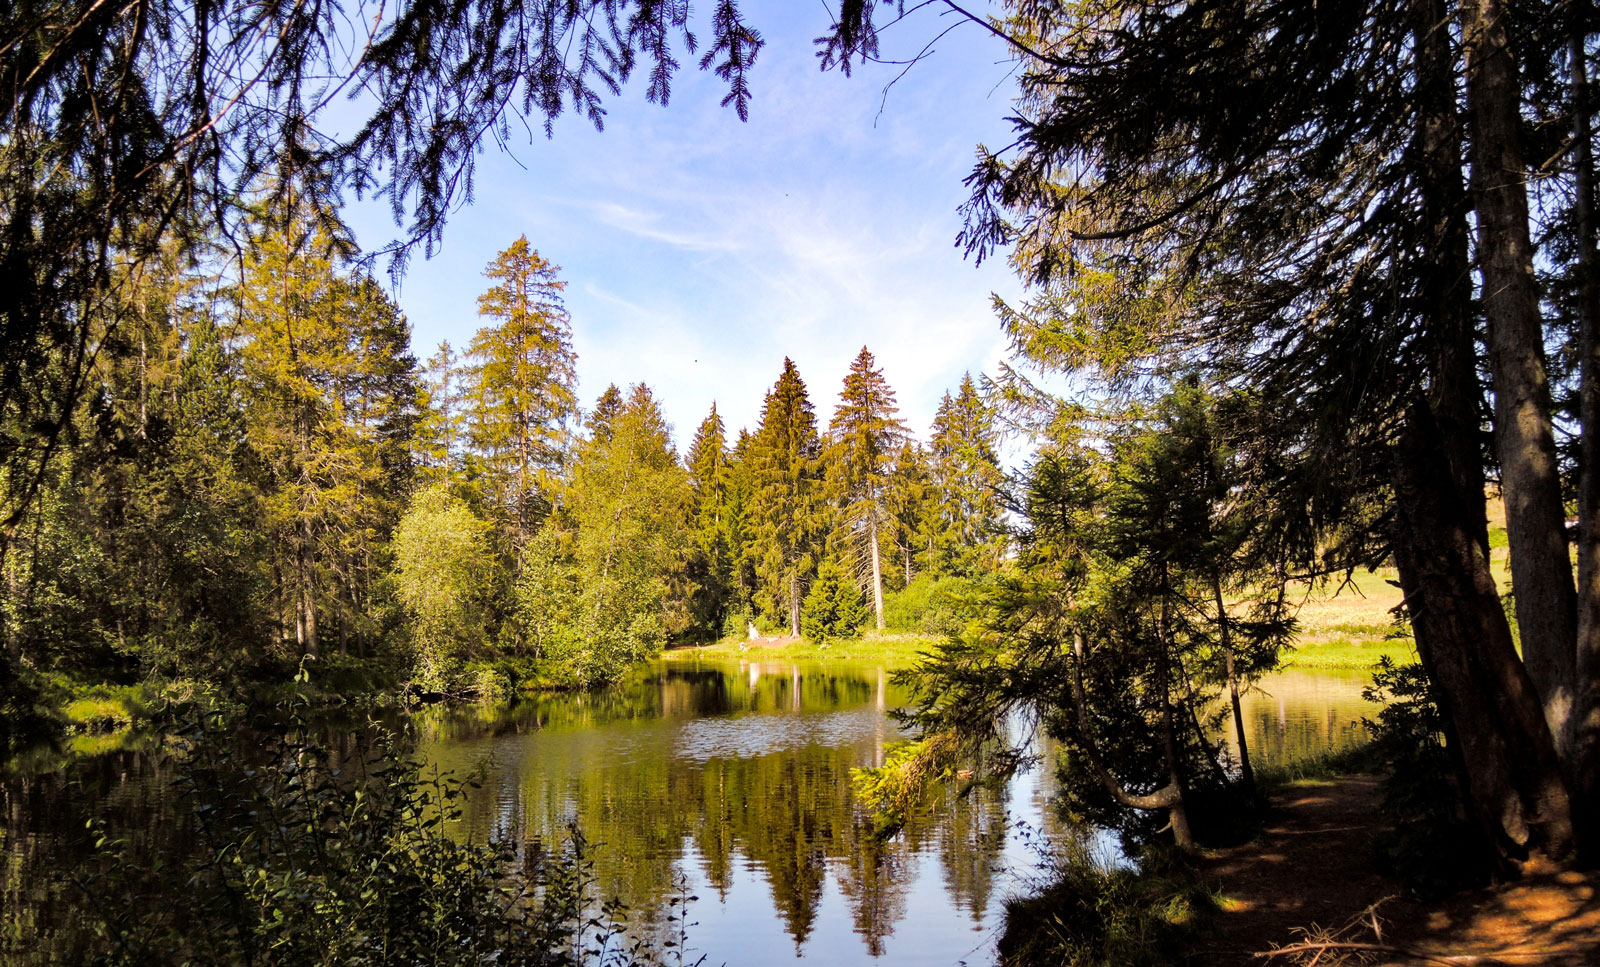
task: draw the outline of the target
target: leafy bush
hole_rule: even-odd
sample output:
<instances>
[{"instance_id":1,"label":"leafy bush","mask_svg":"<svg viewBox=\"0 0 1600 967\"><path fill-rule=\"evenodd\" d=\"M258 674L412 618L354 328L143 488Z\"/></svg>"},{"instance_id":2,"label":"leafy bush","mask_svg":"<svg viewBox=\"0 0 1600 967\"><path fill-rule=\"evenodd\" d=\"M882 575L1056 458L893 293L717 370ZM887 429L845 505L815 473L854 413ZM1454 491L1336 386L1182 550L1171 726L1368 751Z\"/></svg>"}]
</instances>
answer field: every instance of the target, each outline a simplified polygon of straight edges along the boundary
<instances>
[{"instance_id":1,"label":"leafy bush","mask_svg":"<svg viewBox=\"0 0 1600 967\"><path fill-rule=\"evenodd\" d=\"M92 823L100 853L97 865L79 879L99 917L97 964L110 965L181 963L276 965L629 965L660 963L655 949L624 937L626 911L617 905L596 903L589 847L575 828L563 844L518 849L512 842L459 840L445 834L473 783L425 769L392 735L373 728L359 751L339 757L313 740L302 726L264 741L262 758L244 761L231 743L212 742L210 733L230 722L196 722L182 733L191 757L182 774L180 790L191 811L194 845L171 869L135 862L124 845Z\"/></svg>"},{"instance_id":2,"label":"leafy bush","mask_svg":"<svg viewBox=\"0 0 1600 967\"><path fill-rule=\"evenodd\" d=\"M946 636L959 632L967 617L963 608L963 599L972 593L975 584L969 579L953 576L941 576L924 571L903 588L885 595L885 624L888 629Z\"/></svg>"},{"instance_id":3,"label":"leafy bush","mask_svg":"<svg viewBox=\"0 0 1600 967\"><path fill-rule=\"evenodd\" d=\"M814 642L823 642L831 639L854 636L868 617L868 611L859 588L842 566L833 561L826 561L819 567L817 576L802 605L801 626L804 637Z\"/></svg>"}]
</instances>

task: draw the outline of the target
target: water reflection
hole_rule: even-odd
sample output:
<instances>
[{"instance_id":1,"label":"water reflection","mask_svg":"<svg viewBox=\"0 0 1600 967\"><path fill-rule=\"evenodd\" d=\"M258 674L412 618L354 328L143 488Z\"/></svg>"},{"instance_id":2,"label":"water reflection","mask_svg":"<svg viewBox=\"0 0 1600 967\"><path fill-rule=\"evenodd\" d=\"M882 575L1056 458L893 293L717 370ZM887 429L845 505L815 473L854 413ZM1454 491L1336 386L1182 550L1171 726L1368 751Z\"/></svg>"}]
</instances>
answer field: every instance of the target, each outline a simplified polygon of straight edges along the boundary
<instances>
[{"instance_id":1,"label":"water reflection","mask_svg":"<svg viewBox=\"0 0 1600 967\"><path fill-rule=\"evenodd\" d=\"M899 736L885 712L910 701L880 667L754 662L737 665L652 667L606 695L553 697L494 712L442 710L429 717L423 753L442 768L484 772L484 792L461 821L473 835L509 834L526 841L549 841L574 820L600 848L596 871L601 887L649 922L661 922L679 875L704 899L691 916L705 921L710 902L725 908L740 891L766 894L766 911L727 935L698 933L690 939L712 962L749 960L748 949L791 948L797 957L847 962L886 957L903 963L891 938L905 920L944 938L947 964L979 946L996 910L996 872L1007 838L1009 791L980 787L963 797L949 792L930 812L914 817L901 836L884 843L873 836L870 818L855 801L848 777L852 768L882 763L885 744ZM1023 805L1029 822L1041 822L1031 796Z\"/></svg>"},{"instance_id":2,"label":"water reflection","mask_svg":"<svg viewBox=\"0 0 1600 967\"><path fill-rule=\"evenodd\" d=\"M1003 788L941 789L930 807L888 843L877 840L849 782L851 768L879 764L898 731L886 713L911 699L873 664L742 663L649 665L605 692L548 696L506 705L432 709L408 719L425 758L440 768L483 777L456 829L461 836L512 836L527 844L558 841L574 822L598 845L595 873L605 894L623 899L648 934L669 929L666 916L680 883L700 899L689 909L690 944L713 965L797 958L831 965L987 963L1002 904L1036 860L1019 826L1056 836L1050 777L1038 769ZM41 761L0 781L0 963L81 963L83 896L61 874L84 854L84 819L98 815L140 855L154 857L186 849L185 814L171 799L182 763L156 736L50 771ZM1289 672L1267 681L1244 702L1257 761L1280 761L1356 740L1369 707L1359 698L1365 675L1330 672ZM353 740L347 724L329 727L327 740L338 748Z\"/></svg>"}]
</instances>

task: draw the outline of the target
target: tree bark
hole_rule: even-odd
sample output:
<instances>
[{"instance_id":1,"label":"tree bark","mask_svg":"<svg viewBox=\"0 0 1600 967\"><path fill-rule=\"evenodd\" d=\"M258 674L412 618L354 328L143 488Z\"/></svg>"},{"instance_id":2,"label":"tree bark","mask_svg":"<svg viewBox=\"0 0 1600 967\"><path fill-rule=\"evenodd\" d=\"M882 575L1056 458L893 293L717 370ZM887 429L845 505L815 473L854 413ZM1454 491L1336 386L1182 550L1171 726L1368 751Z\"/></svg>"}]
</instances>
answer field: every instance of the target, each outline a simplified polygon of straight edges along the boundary
<instances>
[{"instance_id":1,"label":"tree bark","mask_svg":"<svg viewBox=\"0 0 1600 967\"><path fill-rule=\"evenodd\" d=\"M791 636L799 638L801 631L800 617L801 605L798 586L798 573L791 573L790 582L790 597Z\"/></svg>"},{"instance_id":2,"label":"tree bark","mask_svg":"<svg viewBox=\"0 0 1600 967\"><path fill-rule=\"evenodd\" d=\"M1543 350L1543 330L1534 275L1525 181L1526 171L1520 140L1520 95L1514 59L1509 47L1507 13L1501 0L1466 0L1460 5L1471 139L1470 166L1495 405L1495 441L1501 467L1516 610L1524 660L1553 735L1565 735L1573 707L1576 629L1576 596L1564 528L1564 516L1551 416L1551 399Z\"/></svg>"},{"instance_id":3,"label":"tree bark","mask_svg":"<svg viewBox=\"0 0 1600 967\"><path fill-rule=\"evenodd\" d=\"M1518 660L1485 552L1471 534L1467 502L1461 498L1441 449L1439 429L1425 405L1411 408L1395 457L1395 555L1407 593L1406 606L1412 618L1418 652L1460 742L1466 795L1503 872L1514 873L1534 857L1562 860L1573 846L1572 815L1568 796L1538 696L1523 664Z\"/></svg>"},{"instance_id":4,"label":"tree bark","mask_svg":"<svg viewBox=\"0 0 1600 967\"><path fill-rule=\"evenodd\" d=\"M1589 0L1573 0L1570 46L1570 89L1574 122L1577 254L1579 274L1578 311L1580 334L1580 409L1581 431L1579 447L1577 637L1575 655L1575 713L1570 719L1566 743L1579 825L1579 845L1589 865L1600 861L1600 273L1595 214L1594 166L1585 45L1591 19Z\"/></svg>"},{"instance_id":5,"label":"tree bark","mask_svg":"<svg viewBox=\"0 0 1600 967\"><path fill-rule=\"evenodd\" d=\"M869 525L870 556L872 572L873 592L873 600L875 612L876 626L877 631L883 631L885 627L884 615L883 590L876 512Z\"/></svg>"}]
</instances>

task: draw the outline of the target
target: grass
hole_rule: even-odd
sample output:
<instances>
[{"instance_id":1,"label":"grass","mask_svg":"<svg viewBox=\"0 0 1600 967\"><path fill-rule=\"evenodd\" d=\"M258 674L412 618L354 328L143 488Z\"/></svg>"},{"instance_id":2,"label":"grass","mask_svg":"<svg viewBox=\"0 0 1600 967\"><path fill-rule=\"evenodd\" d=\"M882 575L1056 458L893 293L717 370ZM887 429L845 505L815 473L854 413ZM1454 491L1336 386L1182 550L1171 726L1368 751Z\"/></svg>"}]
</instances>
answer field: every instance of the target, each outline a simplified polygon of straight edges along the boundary
<instances>
[{"instance_id":1,"label":"grass","mask_svg":"<svg viewBox=\"0 0 1600 967\"><path fill-rule=\"evenodd\" d=\"M668 661L690 661L711 659L854 660L879 661L892 666L908 666L915 663L921 655L939 643L940 639L926 634L894 632L869 632L859 637L816 643L803 639L781 644L750 643L731 636L711 645L670 648L661 656Z\"/></svg>"},{"instance_id":2,"label":"grass","mask_svg":"<svg viewBox=\"0 0 1600 967\"><path fill-rule=\"evenodd\" d=\"M1282 789L1328 785L1338 778L1352 775L1373 773L1381 770L1383 766L1371 741L1322 752L1281 764L1259 765L1256 770L1256 778L1259 789L1269 795Z\"/></svg>"},{"instance_id":3,"label":"grass","mask_svg":"<svg viewBox=\"0 0 1600 967\"><path fill-rule=\"evenodd\" d=\"M154 698L149 689L141 685L126 686L96 685L88 688L62 706L61 713L72 731L93 733L114 732L127 729L148 716Z\"/></svg>"}]
</instances>

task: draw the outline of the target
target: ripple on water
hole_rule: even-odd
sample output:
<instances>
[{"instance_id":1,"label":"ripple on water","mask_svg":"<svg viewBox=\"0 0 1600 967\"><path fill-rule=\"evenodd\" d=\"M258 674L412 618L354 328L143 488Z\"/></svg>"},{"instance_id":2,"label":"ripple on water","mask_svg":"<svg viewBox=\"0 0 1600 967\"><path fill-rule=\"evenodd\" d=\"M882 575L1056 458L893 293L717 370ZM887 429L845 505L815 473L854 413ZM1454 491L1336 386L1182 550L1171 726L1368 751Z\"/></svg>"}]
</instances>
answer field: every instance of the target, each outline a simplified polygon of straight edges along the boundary
<instances>
[{"instance_id":1,"label":"ripple on water","mask_svg":"<svg viewBox=\"0 0 1600 967\"><path fill-rule=\"evenodd\" d=\"M820 714L760 714L693 720L685 724L680 731L674 749L674 756L696 761L725 757L752 757L814 745L838 746L896 738L902 735L901 730L874 708L867 707Z\"/></svg>"}]
</instances>

